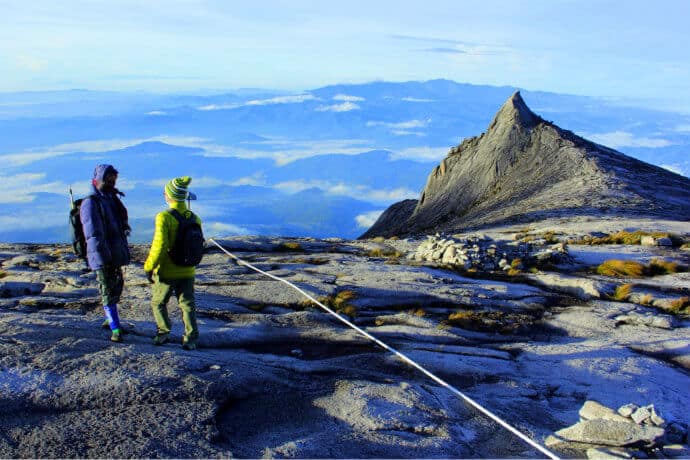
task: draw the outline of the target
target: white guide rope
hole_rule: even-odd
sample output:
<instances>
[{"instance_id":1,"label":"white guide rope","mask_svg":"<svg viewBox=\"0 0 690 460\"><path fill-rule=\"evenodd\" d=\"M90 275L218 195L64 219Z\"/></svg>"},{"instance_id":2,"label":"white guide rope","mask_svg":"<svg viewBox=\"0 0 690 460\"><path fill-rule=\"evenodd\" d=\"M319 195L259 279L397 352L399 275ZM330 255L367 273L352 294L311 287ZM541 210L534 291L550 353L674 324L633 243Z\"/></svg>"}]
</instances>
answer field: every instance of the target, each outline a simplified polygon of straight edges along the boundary
<instances>
[{"instance_id":1,"label":"white guide rope","mask_svg":"<svg viewBox=\"0 0 690 460\"><path fill-rule=\"evenodd\" d=\"M209 241L216 245L219 249L233 259L237 261L239 265L243 265L257 272L282 283L286 284L297 291L343 323L356 331L363 336L374 342L383 348L393 353L405 362L419 370L430 378L456 395L481 412L537 450L554 460L560 460L559 457L528 437L487 409L483 407L453 386L438 377L414 361L342 317L328 307L317 300L309 294L292 283L288 281L263 271L239 258L233 254L229 252L214 240L210 237Z\"/></svg>"}]
</instances>

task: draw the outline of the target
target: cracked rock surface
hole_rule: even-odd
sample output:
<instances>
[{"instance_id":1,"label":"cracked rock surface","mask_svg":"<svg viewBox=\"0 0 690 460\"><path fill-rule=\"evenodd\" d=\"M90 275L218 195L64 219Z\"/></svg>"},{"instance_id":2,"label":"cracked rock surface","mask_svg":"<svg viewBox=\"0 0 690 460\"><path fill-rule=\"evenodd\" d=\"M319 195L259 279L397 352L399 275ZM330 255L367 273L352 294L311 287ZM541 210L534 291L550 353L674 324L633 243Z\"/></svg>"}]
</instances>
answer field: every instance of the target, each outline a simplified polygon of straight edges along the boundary
<instances>
[{"instance_id":1,"label":"cracked rock surface","mask_svg":"<svg viewBox=\"0 0 690 460\"><path fill-rule=\"evenodd\" d=\"M189 352L181 349L182 321L174 299L169 305L173 327L171 342L159 348L150 342L156 328L150 310L150 288L141 268L148 246L133 246L134 263L125 268L125 288L119 314L130 331L123 344L111 344L108 331L101 328L103 317L95 278L65 245L0 245L0 457L280 457L301 458L538 457L537 452L417 370L355 332L290 289L237 264L211 246L198 269L196 289L200 332L199 349ZM561 287L571 278L617 284L627 280L605 280L584 269L586 257L571 247L572 264L527 276L507 277L502 270L468 273L445 266L411 260L422 239L356 241L239 237L217 240L241 258L263 270L289 280L371 334L417 362L540 443L558 431L579 422L582 404L592 399L607 407L653 404L660 417L675 430L674 446L667 444L667 452L683 452L690 422L690 323L686 315L672 315L653 306L610 300L605 292L580 297ZM669 297L687 295L686 273L664 276L663 282L644 279L645 290ZM584 457L588 448L610 453L612 444L553 446L558 455ZM660 247L637 247L643 258L665 254L687 263L688 252Z\"/></svg>"}]
</instances>

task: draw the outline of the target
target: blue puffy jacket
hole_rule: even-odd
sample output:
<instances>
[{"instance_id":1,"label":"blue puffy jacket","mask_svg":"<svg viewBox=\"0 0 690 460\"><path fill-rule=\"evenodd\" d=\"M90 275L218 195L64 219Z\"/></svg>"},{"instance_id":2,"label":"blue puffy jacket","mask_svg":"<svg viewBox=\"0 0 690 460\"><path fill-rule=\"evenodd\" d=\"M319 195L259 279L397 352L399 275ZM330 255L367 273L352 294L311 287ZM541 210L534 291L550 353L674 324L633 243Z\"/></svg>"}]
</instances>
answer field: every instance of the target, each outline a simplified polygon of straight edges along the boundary
<instances>
[{"instance_id":1,"label":"blue puffy jacket","mask_svg":"<svg viewBox=\"0 0 690 460\"><path fill-rule=\"evenodd\" d=\"M104 193L92 185L94 197L85 197L80 209L80 216L87 245L87 258L89 267L93 270L101 269L106 265L121 266L129 264L130 258L127 236L129 229L126 210L119 199L117 190ZM114 168L110 165L98 165L94 173L94 179L102 182L104 177L109 170Z\"/></svg>"}]
</instances>

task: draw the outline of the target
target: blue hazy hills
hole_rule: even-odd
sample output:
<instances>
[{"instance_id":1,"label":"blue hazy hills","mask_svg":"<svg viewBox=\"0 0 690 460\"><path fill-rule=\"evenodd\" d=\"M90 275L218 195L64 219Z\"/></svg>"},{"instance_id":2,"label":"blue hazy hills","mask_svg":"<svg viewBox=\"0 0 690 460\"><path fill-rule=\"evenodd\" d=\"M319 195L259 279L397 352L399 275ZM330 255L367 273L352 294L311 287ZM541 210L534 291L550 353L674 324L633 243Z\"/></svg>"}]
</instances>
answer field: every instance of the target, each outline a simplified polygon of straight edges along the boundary
<instances>
[{"instance_id":1,"label":"blue hazy hills","mask_svg":"<svg viewBox=\"0 0 690 460\"><path fill-rule=\"evenodd\" d=\"M162 187L172 176L189 175L199 200L191 206L204 218L206 235L251 234L353 238L364 232L382 210L398 200L417 197L433 167L444 157L450 147L485 131L495 112L517 88L468 85L445 80L422 82L378 82L356 85L335 85L297 93L255 89L197 94L162 94L103 92L81 90L0 94L0 198L3 210L0 216L0 241L27 242L67 241L68 188L73 187L76 196L87 194L94 165L105 162L113 164L120 172L119 186L126 194L125 201L133 221L133 241L147 241L151 237L154 214L163 209ZM621 101L522 90L523 98L533 111L565 129L648 162L689 175L690 115L649 110Z\"/></svg>"}]
</instances>

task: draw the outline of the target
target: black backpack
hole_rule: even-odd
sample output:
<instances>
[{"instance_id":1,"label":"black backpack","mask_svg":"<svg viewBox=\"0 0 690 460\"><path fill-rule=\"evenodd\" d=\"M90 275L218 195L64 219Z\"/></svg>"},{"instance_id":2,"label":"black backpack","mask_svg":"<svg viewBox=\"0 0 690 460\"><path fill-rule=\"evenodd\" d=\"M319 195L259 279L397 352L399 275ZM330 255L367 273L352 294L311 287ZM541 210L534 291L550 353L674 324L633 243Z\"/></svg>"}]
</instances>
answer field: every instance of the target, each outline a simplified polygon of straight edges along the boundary
<instances>
[{"instance_id":1,"label":"black backpack","mask_svg":"<svg viewBox=\"0 0 690 460\"><path fill-rule=\"evenodd\" d=\"M186 218L175 209L169 209L168 212L175 217L179 224L173 247L169 250L169 254L172 260L176 265L183 266L197 266L201 261L203 256L204 242L203 233L200 224L196 221L196 217L192 212L189 218Z\"/></svg>"},{"instance_id":2,"label":"black backpack","mask_svg":"<svg viewBox=\"0 0 690 460\"><path fill-rule=\"evenodd\" d=\"M85 260L87 259L87 245L80 216L80 210L85 198L75 200L69 214L69 219L71 234L71 241L74 253L78 257ZM98 205L100 213L100 203L95 195L90 195L88 198L94 199L97 207Z\"/></svg>"}]
</instances>

